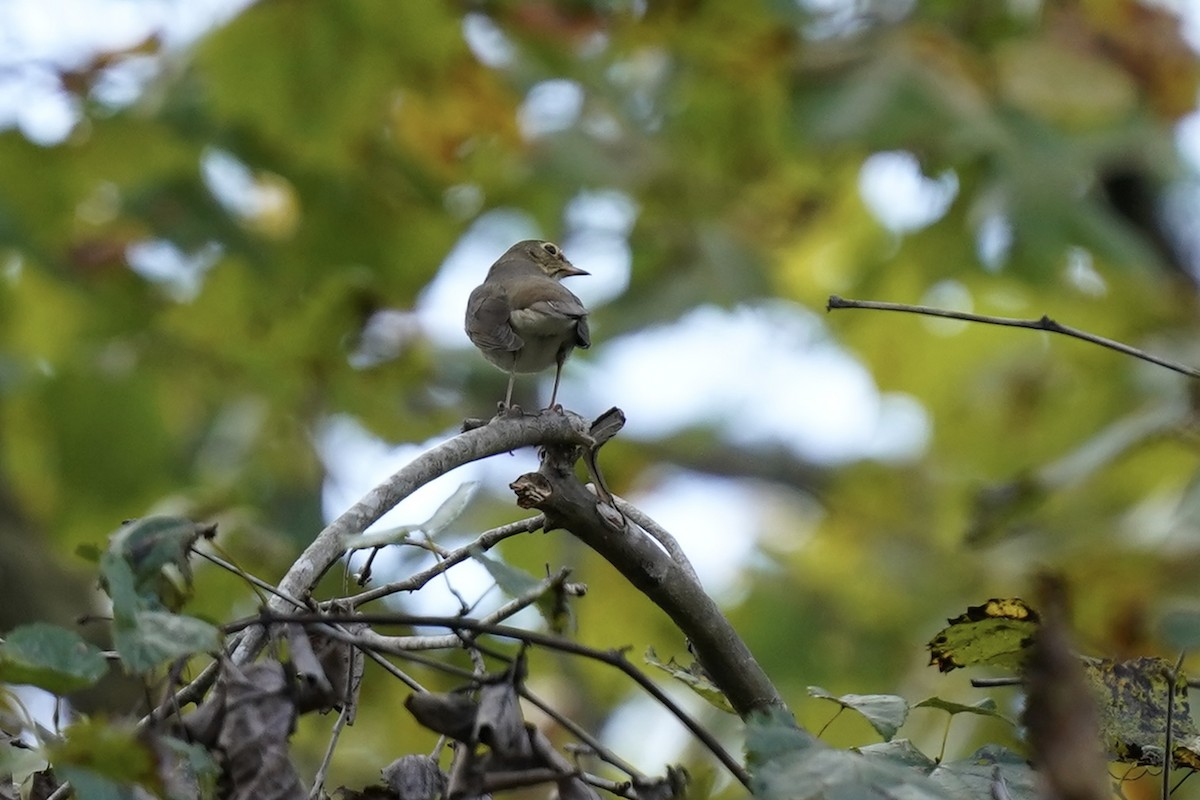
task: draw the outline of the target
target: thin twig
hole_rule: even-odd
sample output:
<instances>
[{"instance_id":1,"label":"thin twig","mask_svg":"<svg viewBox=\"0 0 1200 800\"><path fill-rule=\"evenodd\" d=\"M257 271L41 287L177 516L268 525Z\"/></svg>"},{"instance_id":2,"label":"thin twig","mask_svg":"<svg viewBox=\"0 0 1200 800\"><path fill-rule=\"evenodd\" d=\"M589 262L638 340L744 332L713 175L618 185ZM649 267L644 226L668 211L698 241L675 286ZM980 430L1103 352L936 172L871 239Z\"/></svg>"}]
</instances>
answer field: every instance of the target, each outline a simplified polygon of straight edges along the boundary
<instances>
[{"instance_id":1,"label":"thin twig","mask_svg":"<svg viewBox=\"0 0 1200 800\"><path fill-rule=\"evenodd\" d=\"M362 641L349 631L335 624L315 625L314 630L318 631L321 635L333 640L357 647L383 669L413 690L421 692L427 691L421 684L370 648L364 647ZM419 663L438 663L431 658L428 662L423 661Z\"/></svg>"},{"instance_id":2,"label":"thin twig","mask_svg":"<svg viewBox=\"0 0 1200 800\"><path fill-rule=\"evenodd\" d=\"M173 694L139 721L137 727L139 731L166 718L169 714L192 702L199 703L218 676L220 665L219 661L213 661L205 667L197 677ZM193 547L192 552L237 576L246 582L302 610L309 608L298 599L290 596L268 582L248 572L241 567L217 555ZM419 689L419 684L396 670L394 666L372 653L367 652L383 666L411 687ZM338 638L337 634L346 632L331 625L326 627L325 633L332 638ZM231 649L236 649L236 639L231 645Z\"/></svg>"},{"instance_id":3,"label":"thin twig","mask_svg":"<svg viewBox=\"0 0 1200 800\"><path fill-rule=\"evenodd\" d=\"M582 773L577 771L563 772L547 767L536 767L523 770L502 772L498 771L486 773L480 783L480 792L487 794L536 786L548 783L557 783L570 778L583 779Z\"/></svg>"},{"instance_id":4,"label":"thin twig","mask_svg":"<svg viewBox=\"0 0 1200 800\"><path fill-rule=\"evenodd\" d=\"M630 781L615 782L584 772L580 774L580 779L589 785L603 790L620 797L627 798L627 800L639 800L640 796Z\"/></svg>"},{"instance_id":5,"label":"thin twig","mask_svg":"<svg viewBox=\"0 0 1200 800\"><path fill-rule=\"evenodd\" d=\"M167 718L169 713L176 712L185 705L194 702L198 704L217 678L220 670L220 661L214 660L203 669L198 676L153 709L138 722L136 730L140 731ZM248 583L293 605L298 609L308 609L305 605L297 599L289 596L268 582L249 573L242 568L220 557L193 547L192 552L237 576ZM230 644L231 649L237 649L237 640Z\"/></svg>"},{"instance_id":6,"label":"thin twig","mask_svg":"<svg viewBox=\"0 0 1200 800\"><path fill-rule=\"evenodd\" d=\"M1174 787L1172 787L1171 792L1173 793L1179 790L1184 782L1189 779L1192 775L1197 774L1195 770L1189 770L1176 783Z\"/></svg>"},{"instance_id":7,"label":"thin twig","mask_svg":"<svg viewBox=\"0 0 1200 800\"><path fill-rule=\"evenodd\" d=\"M634 778L644 780L645 776L634 767L593 737L582 727L522 686L520 695L554 720L604 760ZM542 522L540 514L482 534L463 550L469 550L473 547L490 547L502 539L515 534L540 529ZM548 587L565 580L570 570L564 569L497 611L482 621L495 622L505 618L540 597ZM198 554L261 589L291 602L299 609L305 608L300 602L281 593L276 587L217 556L197 550ZM373 649L363 648L364 654L381 667L415 691L426 691L421 685ZM409 652L398 655L412 661L443 670L467 679L475 677L469 671ZM335 625L320 626L323 633L333 639L357 645L354 635ZM437 556L457 557L457 551L430 548ZM453 636L444 637L449 646L457 646L461 640ZM176 695L173 699L177 705L179 700ZM319 779L313 785L320 785Z\"/></svg>"},{"instance_id":8,"label":"thin twig","mask_svg":"<svg viewBox=\"0 0 1200 800\"><path fill-rule=\"evenodd\" d=\"M520 696L547 715L592 751L603 761L626 773L635 780L644 781L649 779L635 767L605 746L578 723L568 717L523 685L517 687ZM412 651L390 653L390 655L469 681L476 681L477 675L470 670ZM392 664L372 649L364 649L367 655L393 674L404 675ZM427 691L414 682L407 684L416 691ZM405 675L406 683L412 680Z\"/></svg>"},{"instance_id":9,"label":"thin twig","mask_svg":"<svg viewBox=\"0 0 1200 800\"><path fill-rule=\"evenodd\" d=\"M1007 676L1005 677L981 678L972 678L970 681L971 686L975 688L989 688L1011 686L1021 686L1024 682L1024 678L1013 676Z\"/></svg>"},{"instance_id":10,"label":"thin twig","mask_svg":"<svg viewBox=\"0 0 1200 800\"><path fill-rule=\"evenodd\" d=\"M1193 378L1200 378L1200 370L1150 354L1132 346L1058 323L1045 314L1040 319L1022 319L982 315L924 306L898 303L847 299L832 294L827 301L827 311L842 309L861 309L903 312L1001 326L1031 329L1064 335L1104 347L1165 368Z\"/></svg>"},{"instance_id":11,"label":"thin twig","mask_svg":"<svg viewBox=\"0 0 1200 800\"><path fill-rule=\"evenodd\" d=\"M379 666L394 677L398 679L411 689L418 692L423 692L427 691L420 683L379 654L371 650L363 650L364 654Z\"/></svg>"},{"instance_id":12,"label":"thin twig","mask_svg":"<svg viewBox=\"0 0 1200 800\"><path fill-rule=\"evenodd\" d=\"M475 606L468 604L462 593L457 590L451 581L447 569L441 573L442 582L449 593L458 600L459 606L459 614L465 616L471 613L471 609ZM435 561L438 562L444 560L444 554L440 553L434 552ZM477 602L483 599L481 598Z\"/></svg>"},{"instance_id":13,"label":"thin twig","mask_svg":"<svg viewBox=\"0 0 1200 800\"><path fill-rule=\"evenodd\" d=\"M239 577L246 582L259 589L289 602L298 608L306 608L305 604L296 598L290 597L268 582L249 573L237 565L218 556L193 547L191 552L201 557Z\"/></svg>"},{"instance_id":14,"label":"thin twig","mask_svg":"<svg viewBox=\"0 0 1200 800\"><path fill-rule=\"evenodd\" d=\"M599 759L626 773L635 780L646 780L646 776L596 739L581 726L555 709L545 701L522 686L518 689L520 695L568 731L584 745L588 747Z\"/></svg>"},{"instance_id":15,"label":"thin twig","mask_svg":"<svg viewBox=\"0 0 1200 800\"><path fill-rule=\"evenodd\" d=\"M1173 755L1173 733L1175 692L1186 652L1181 652L1174 669L1166 673L1168 692L1166 711L1166 728L1164 750L1164 760L1161 793L1161 800L1169 800L1171 789L1169 784Z\"/></svg>"},{"instance_id":16,"label":"thin twig","mask_svg":"<svg viewBox=\"0 0 1200 800\"><path fill-rule=\"evenodd\" d=\"M473 681L477 678L473 671L415 651L401 651L387 654L407 661L421 665L467 681ZM364 648L367 652L383 658L368 648ZM416 691L428 691L422 688Z\"/></svg>"},{"instance_id":17,"label":"thin twig","mask_svg":"<svg viewBox=\"0 0 1200 800\"><path fill-rule=\"evenodd\" d=\"M460 613L464 616L470 616L488 596L499 588L498 584L493 583L479 595L474 602L464 608Z\"/></svg>"},{"instance_id":18,"label":"thin twig","mask_svg":"<svg viewBox=\"0 0 1200 800\"><path fill-rule=\"evenodd\" d=\"M314 777L309 799L316 800L324 796L323 789L336 745L344 728L348 721L351 707L351 703L344 703L332 729L328 745L323 759Z\"/></svg>"},{"instance_id":19,"label":"thin twig","mask_svg":"<svg viewBox=\"0 0 1200 800\"><path fill-rule=\"evenodd\" d=\"M394 637L386 636L368 630L358 633L355 642L376 647L387 652L394 652L398 650L422 650L455 649L461 647L464 643L462 637L457 633L443 635ZM571 572L568 568L562 568L554 575L540 581L518 596L513 598L489 614L477 620L478 625L495 625L533 604L551 589L562 584Z\"/></svg>"},{"instance_id":20,"label":"thin twig","mask_svg":"<svg viewBox=\"0 0 1200 800\"><path fill-rule=\"evenodd\" d=\"M430 580L443 573L451 567L471 557L472 550L487 551L503 540L518 534L540 530L545 522L544 514L539 514L484 532L469 544L445 553L443 559L427 569L409 576L403 579L376 587L344 599L343 601L356 608L368 602L401 592L414 591L421 588Z\"/></svg>"},{"instance_id":21,"label":"thin twig","mask_svg":"<svg viewBox=\"0 0 1200 800\"><path fill-rule=\"evenodd\" d=\"M614 495L613 500L617 509L627 518L635 523L660 544L667 553L687 574L691 579L699 583L698 577L693 566L672 534L660 525L641 509Z\"/></svg>"},{"instance_id":22,"label":"thin twig","mask_svg":"<svg viewBox=\"0 0 1200 800\"><path fill-rule=\"evenodd\" d=\"M196 678L170 696L162 703L140 719L134 729L140 733L149 727L166 719L172 713L190 703L198 704L220 675L220 660L214 660L207 665Z\"/></svg>"},{"instance_id":23,"label":"thin twig","mask_svg":"<svg viewBox=\"0 0 1200 800\"><path fill-rule=\"evenodd\" d=\"M678 705L653 681L629 662L622 652L614 650L601 651L564 638L505 625L485 624L478 620L455 617L430 617L400 613L378 614L358 614L341 618L337 615L302 614L278 616L266 610L261 616L235 621L225 626L226 632L234 632L256 626L267 626L277 623L303 624L326 624L332 622L352 622L373 625L395 625L441 627L508 638L601 662L617 668L649 694L679 720L730 772L738 781L748 788L750 784L750 776L739 762L728 753L715 737ZM374 645L360 640L360 647L370 647ZM380 648L383 653L392 651Z\"/></svg>"}]
</instances>

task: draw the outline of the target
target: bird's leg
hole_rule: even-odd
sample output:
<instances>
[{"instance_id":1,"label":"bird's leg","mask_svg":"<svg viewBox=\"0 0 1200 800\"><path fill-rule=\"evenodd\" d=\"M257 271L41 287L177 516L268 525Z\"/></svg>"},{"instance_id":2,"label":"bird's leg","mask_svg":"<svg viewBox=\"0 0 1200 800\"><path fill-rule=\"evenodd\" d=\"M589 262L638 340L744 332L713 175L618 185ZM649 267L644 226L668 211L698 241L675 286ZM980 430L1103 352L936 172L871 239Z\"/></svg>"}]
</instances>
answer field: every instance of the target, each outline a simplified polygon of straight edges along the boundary
<instances>
[{"instance_id":1,"label":"bird's leg","mask_svg":"<svg viewBox=\"0 0 1200 800\"><path fill-rule=\"evenodd\" d=\"M547 410L554 410L556 407L556 399L563 363L565 359L562 357L558 357L556 364L556 369L555 378L550 401ZM561 411L561 407L557 408Z\"/></svg>"},{"instance_id":2,"label":"bird's leg","mask_svg":"<svg viewBox=\"0 0 1200 800\"><path fill-rule=\"evenodd\" d=\"M510 372L510 374L505 398L502 409L502 413L512 413L513 409L511 402L511 397L515 380L515 370Z\"/></svg>"}]
</instances>

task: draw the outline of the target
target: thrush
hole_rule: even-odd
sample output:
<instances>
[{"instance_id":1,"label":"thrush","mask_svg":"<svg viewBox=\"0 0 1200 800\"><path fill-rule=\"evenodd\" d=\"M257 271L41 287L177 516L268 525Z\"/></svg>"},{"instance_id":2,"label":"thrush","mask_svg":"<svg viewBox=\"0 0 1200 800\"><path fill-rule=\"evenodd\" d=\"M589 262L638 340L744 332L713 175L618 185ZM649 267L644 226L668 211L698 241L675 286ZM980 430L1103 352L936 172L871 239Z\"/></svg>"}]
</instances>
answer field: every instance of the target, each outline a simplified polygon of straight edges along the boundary
<instances>
[{"instance_id":1,"label":"thrush","mask_svg":"<svg viewBox=\"0 0 1200 800\"><path fill-rule=\"evenodd\" d=\"M509 408L516 374L537 373L553 365L557 371L548 409L555 407L563 363L575 347L589 348L590 340L586 309L580 299L559 283L564 277L590 274L572 265L554 243L536 240L524 240L513 245L491 267L483 283L471 292L466 309L465 328L467 335L490 363L510 374L503 407Z\"/></svg>"}]
</instances>

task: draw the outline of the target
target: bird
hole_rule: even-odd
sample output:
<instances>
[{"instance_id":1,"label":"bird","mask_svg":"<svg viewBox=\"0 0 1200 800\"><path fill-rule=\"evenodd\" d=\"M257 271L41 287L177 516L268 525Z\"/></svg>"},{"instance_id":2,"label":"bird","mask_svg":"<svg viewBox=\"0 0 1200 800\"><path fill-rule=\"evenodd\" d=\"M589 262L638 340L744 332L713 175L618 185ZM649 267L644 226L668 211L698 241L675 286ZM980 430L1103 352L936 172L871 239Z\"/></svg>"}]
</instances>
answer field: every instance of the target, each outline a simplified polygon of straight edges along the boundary
<instances>
[{"instance_id":1,"label":"bird","mask_svg":"<svg viewBox=\"0 0 1200 800\"><path fill-rule=\"evenodd\" d=\"M548 409L555 409L562 365L575 347L587 348L591 345L586 309L581 300L559 282L564 278L591 274L570 264L557 244L539 240L523 240L511 246L490 268L483 282L469 296L465 318L465 330L469 338L488 361L510 375L502 409L511 410L511 397L516 374L537 373L553 365L557 371Z\"/></svg>"}]
</instances>

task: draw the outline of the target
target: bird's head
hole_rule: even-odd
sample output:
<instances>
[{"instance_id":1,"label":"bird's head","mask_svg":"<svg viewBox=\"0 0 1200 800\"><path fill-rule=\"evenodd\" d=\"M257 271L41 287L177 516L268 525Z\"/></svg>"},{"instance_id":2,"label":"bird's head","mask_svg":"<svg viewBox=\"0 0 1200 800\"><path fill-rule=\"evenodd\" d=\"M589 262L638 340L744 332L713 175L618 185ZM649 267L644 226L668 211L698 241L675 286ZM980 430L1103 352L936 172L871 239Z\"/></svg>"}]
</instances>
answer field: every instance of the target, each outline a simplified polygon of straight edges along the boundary
<instances>
[{"instance_id":1,"label":"bird's head","mask_svg":"<svg viewBox=\"0 0 1200 800\"><path fill-rule=\"evenodd\" d=\"M567 260L559 246L551 242L536 240L525 240L514 245L510 252L517 251L526 256L540 268L544 274L556 280L571 276L590 275L587 271L576 267Z\"/></svg>"}]
</instances>

